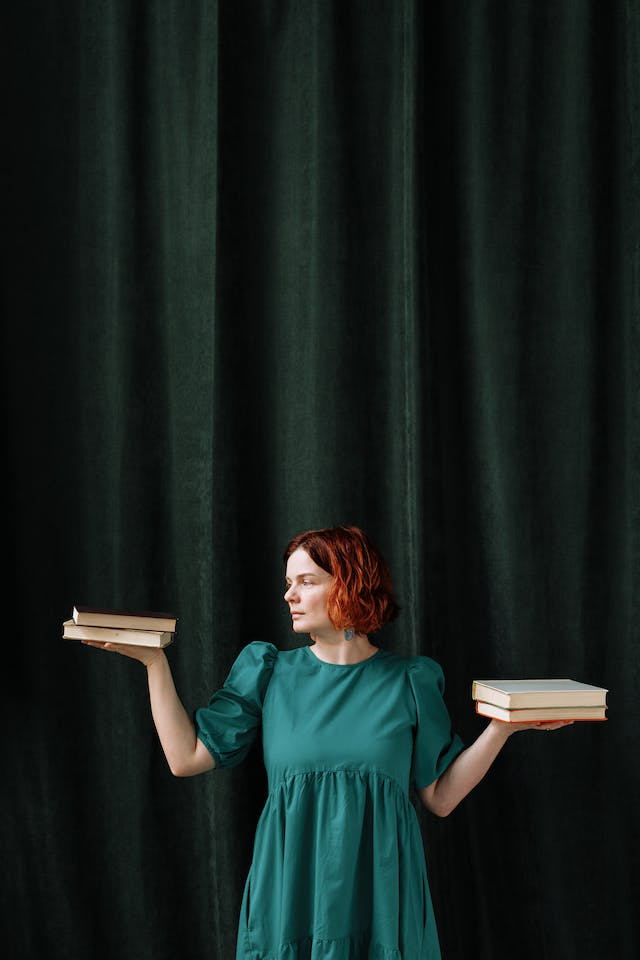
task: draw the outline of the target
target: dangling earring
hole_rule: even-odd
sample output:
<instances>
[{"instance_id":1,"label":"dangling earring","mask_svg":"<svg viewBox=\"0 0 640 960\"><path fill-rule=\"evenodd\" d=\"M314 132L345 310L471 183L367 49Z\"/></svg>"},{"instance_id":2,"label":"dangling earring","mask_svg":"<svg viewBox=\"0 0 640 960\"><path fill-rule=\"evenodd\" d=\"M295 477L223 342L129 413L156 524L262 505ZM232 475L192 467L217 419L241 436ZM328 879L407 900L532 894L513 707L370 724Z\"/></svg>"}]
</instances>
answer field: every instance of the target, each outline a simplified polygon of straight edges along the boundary
<instances>
[{"instance_id":1,"label":"dangling earring","mask_svg":"<svg viewBox=\"0 0 640 960\"><path fill-rule=\"evenodd\" d=\"M354 635L354 630L351 628L349 628L344 630L344 636L345 640L350 641L353 639Z\"/></svg>"}]
</instances>

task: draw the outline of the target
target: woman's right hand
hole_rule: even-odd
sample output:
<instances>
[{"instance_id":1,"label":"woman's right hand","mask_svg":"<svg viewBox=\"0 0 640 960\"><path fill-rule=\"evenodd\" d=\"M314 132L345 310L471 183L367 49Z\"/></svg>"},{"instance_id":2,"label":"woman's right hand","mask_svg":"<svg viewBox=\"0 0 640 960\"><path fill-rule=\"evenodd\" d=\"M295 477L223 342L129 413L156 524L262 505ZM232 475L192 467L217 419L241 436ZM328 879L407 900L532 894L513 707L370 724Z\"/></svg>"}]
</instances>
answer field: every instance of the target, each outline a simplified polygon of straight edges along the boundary
<instances>
[{"instance_id":1,"label":"woman's right hand","mask_svg":"<svg viewBox=\"0 0 640 960\"><path fill-rule=\"evenodd\" d=\"M82 640L82 644L107 651L108 652L117 653L139 661L148 667L156 661L165 656L163 648L148 647L134 644L124 644L109 642Z\"/></svg>"}]
</instances>

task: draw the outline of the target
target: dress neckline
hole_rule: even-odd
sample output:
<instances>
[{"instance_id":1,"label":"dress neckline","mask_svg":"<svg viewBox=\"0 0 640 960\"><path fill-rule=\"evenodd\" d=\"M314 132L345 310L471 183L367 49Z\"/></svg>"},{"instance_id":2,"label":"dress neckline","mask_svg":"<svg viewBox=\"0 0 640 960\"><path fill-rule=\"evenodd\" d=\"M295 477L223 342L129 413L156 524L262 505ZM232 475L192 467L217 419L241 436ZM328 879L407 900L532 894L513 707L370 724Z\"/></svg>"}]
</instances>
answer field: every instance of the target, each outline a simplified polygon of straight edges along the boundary
<instances>
[{"instance_id":1,"label":"dress neckline","mask_svg":"<svg viewBox=\"0 0 640 960\"><path fill-rule=\"evenodd\" d=\"M316 662L323 666L341 669L352 668L360 666L378 658L382 652L382 648L378 648L376 653L358 662L346 664L341 664L329 662L322 659L315 654L312 649L312 645L306 645L305 649L310 657Z\"/></svg>"}]
</instances>

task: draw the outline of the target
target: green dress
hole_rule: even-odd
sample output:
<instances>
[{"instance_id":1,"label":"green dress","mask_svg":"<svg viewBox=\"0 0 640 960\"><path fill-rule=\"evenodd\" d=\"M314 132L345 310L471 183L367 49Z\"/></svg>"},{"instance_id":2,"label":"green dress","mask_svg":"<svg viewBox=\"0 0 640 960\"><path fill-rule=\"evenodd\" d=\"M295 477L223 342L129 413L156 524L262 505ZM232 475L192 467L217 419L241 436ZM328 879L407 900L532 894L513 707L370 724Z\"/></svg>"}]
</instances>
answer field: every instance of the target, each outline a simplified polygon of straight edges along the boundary
<instances>
[{"instance_id":1,"label":"green dress","mask_svg":"<svg viewBox=\"0 0 640 960\"><path fill-rule=\"evenodd\" d=\"M408 796L411 782L422 788L437 779L464 747L453 731L443 697L444 682L441 667L427 656L404 656L382 649L358 664L336 665L320 660L310 645L282 652L270 643L255 640L241 649L222 688L213 694L208 705L193 712L197 735L210 751L219 769L239 765L260 733L269 792L256 828L252 862L246 882L239 921L236 960L440 960L440 950L427 879L424 850L416 811Z\"/></svg>"}]
</instances>

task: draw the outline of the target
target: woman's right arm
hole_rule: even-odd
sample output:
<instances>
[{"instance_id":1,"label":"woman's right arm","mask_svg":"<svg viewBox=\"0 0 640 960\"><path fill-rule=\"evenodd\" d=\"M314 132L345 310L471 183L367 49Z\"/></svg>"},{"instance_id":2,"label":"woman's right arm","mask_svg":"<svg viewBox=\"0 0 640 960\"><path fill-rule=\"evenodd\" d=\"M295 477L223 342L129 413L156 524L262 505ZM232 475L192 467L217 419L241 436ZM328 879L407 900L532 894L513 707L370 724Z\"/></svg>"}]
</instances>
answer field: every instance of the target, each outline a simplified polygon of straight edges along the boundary
<instances>
[{"instance_id":1,"label":"woman's right arm","mask_svg":"<svg viewBox=\"0 0 640 960\"><path fill-rule=\"evenodd\" d=\"M152 715L162 748L171 771L175 776L184 777L196 775L215 768L215 761L205 745L197 738L194 725L177 694L168 660L163 650L137 647L131 645L83 641L86 645L93 646L137 659L146 665Z\"/></svg>"},{"instance_id":2,"label":"woman's right arm","mask_svg":"<svg viewBox=\"0 0 640 960\"><path fill-rule=\"evenodd\" d=\"M176 776L191 776L211 770L215 767L215 762L211 754L202 742L197 738L194 725L177 694L168 661L163 650L147 667L148 683L152 714L158 735L166 758L172 773Z\"/></svg>"}]
</instances>

